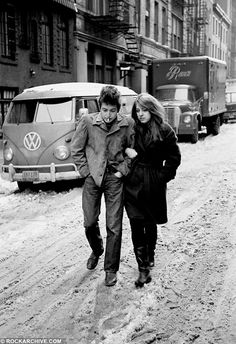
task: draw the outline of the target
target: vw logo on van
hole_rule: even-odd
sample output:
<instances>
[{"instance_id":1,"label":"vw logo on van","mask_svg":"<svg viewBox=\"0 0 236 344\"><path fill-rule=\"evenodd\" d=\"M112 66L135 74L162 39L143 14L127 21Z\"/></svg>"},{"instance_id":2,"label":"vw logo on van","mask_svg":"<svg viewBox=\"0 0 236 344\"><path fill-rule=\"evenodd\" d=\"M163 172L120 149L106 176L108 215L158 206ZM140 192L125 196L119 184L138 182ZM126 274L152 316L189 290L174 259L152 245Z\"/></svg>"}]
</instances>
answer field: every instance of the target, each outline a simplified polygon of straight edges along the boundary
<instances>
[{"instance_id":1,"label":"vw logo on van","mask_svg":"<svg viewBox=\"0 0 236 344\"><path fill-rule=\"evenodd\" d=\"M41 139L39 135L35 132L29 132L31 133L27 133L24 138L24 144L25 148L31 151L35 151L36 150L40 147L41 143Z\"/></svg>"}]
</instances>

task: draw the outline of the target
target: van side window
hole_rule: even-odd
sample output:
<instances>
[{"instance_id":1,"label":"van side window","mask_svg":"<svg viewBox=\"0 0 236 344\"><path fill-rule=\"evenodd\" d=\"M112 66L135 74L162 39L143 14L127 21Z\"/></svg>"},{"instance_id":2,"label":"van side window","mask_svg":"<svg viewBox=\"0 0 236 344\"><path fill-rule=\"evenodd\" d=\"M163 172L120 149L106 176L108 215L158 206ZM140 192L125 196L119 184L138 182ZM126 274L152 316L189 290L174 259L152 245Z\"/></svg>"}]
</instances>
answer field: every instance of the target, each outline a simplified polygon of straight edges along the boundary
<instances>
[{"instance_id":1,"label":"van side window","mask_svg":"<svg viewBox=\"0 0 236 344\"><path fill-rule=\"evenodd\" d=\"M120 113L126 115L131 115L133 105L136 97L135 96L131 96L127 95L129 96L122 96L121 99L121 104Z\"/></svg>"},{"instance_id":2,"label":"van side window","mask_svg":"<svg viewBox=\"0 0 236 344\"><path fill-rule=\"evenodd\" d=\"M10 106L9 112L6 119L7 123L17 124L24 123L29 123L33 122L37 101L33 101L29 100L31 101L17 102L13 102L11 108Z\"/></svg>"},{"instance_id":3,"label":"van side window","mask_svg":"<svg viewBox=\"0 0 236 344\"><path fill-rule=\"evenodd\" d=\"M80 115L81 116L79 112L80 109L85 107L84 104L84 100L80 99L76 99L75 110L75 120L77 123L80 119Z\"/></svg>"},{"instance_id":4,"label":"van side window","mask_svg":"<svg viewBox=\"0 0 236 344\"><path fill-rule=\"evenodd\" d=\"M96 100L97 99L90 99L92 100L87 100L87 103L88 113L94 113L99 112L98 104Z\"/></svg>"}]
</instances>

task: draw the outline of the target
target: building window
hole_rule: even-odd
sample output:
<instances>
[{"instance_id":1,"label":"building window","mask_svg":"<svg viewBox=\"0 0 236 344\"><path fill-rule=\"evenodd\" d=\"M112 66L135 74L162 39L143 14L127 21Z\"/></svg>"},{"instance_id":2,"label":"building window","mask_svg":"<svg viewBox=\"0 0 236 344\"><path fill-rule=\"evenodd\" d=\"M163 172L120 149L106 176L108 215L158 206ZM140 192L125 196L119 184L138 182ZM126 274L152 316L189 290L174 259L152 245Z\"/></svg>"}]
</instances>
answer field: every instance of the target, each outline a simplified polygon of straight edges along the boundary
<instances>
[{"instance_id":1,"label":"building window","mask_svg":"<svg viewBox=\"0 0 236 344\"><path fill-rule=\"evenodd\" d=\"M112 52L107 51L107 54L104 50L104 63L105 67L104 76L104 82L107 83L113 83L114 81L113 74L114 76L114 68L115 58L115 54Z\"/></svg>"},{"instance_id":2,"label":"building window","mask_svg":"<svg viewBox=\"0 0 236 344\"><path fill-rule=\"evenodd\" d=\"M178 19L179 18L173 16L172 19L172 48L181 51L182 49L182 38L181 40L182 34L182 21Z\"/></svg>"},{"instance_id":3,"label":"building window","mask_svg":"<svg viewBox=\"0 0 236 344\"><path fill-rule=\"evenodd\" d=\"M167 12L165 7L162 7L162 44L165 45L166 45L167 41L167 30L166 32L167 28Z\"/></svg>"},{"instance_id":4,"label":"building window","mask_svg":"<svg viewBox=\"0 0 236 344\"><path fill-rule=\"evenodd\" d=\"M109 0L97 0L96 5L96 13L99 15L107 15L109 12Z\"/></svg>"},{"instance_id":5,"label":"building window","mask_svg":"<svg viewBox=\"0 0 236 344\"><path fill-rule=\"evenodd\" d=\"M22 48L28 49L30 44L29 37L29 19L27 14L23 12L21 12L20 21L19 32L20 30L19 37L19 46Z\"/></svg>"},{"instance_id":6,"label":"building window","mask_svg":"<svg viewBox=\"0 0 236 344\"><path fill-rule=\"evenodd\" d=\"M93 82L94 81L95 65L95 53L93 48L89 48L88 50L87 57L88 75L88 80L89 82Z\"/></svg>"},{"instance_id":7,"label":"building window","mask_svg":"<svg viewBox=\"0 0 236 344\"><path fill-rule=\"evenodd\" d=\"M59 43L60 61L60 65L63 67L68 68L69 66L69 50L68 43L69 39L68 24L66 20L60 16L59 19L58 25L59 33Z\"/></svg>"},{"instance_id":8,"label":"building window","mask_svg":"<svg viewBox=\"0 0 236 344\"><path fill-rule=\"evenodd\" d=\"M34 19L32 19L30 25L30 56L31 62L35 62L38 63L40 59L39 57L38 42L38 25L36 20Z\"/></svg>"},{"instance_id":9,"label":"building window","mask_svg":"<svg viewBox=\"0 0 236 344\"><path fill-rule=\"evenodd\" d=\"M212 45L212 55L210 55L214 58L215 51L215 47L213 42Z\"/></svg>"},{"instance_id":10,"label":"building window","mask_svg":"<svg viewBox=\"0 0 236 344\"><path fill-rule=\"evenodd\" d=\"M158 41L159 37L159 25L158 27L159 21L159 6L158 2L155 2L154 17L154 37L155 41Z\"/></svg>"},{"instance_id":11,"label":"building window","mask_svg":"<svg viewBox=\"0 0 236 344\"><path fill-rule=\"evenodd\" d=\"M146 0L146 6L145 21L145 35L146 37L150 37L150 0Z\"/></svg>"},{"instance_id":12,"label":"building window","mask_svg":"<svg viewBox=\"0 0 236 344\"><path fill-rule=\"evenodd\" d=\"M93 47L95 46L89 46L87 58L88 72L88 80L89 82L114 83L115 83L115 71L116 53L113 51L106 49L97 49Z\"/></svg>"},{"instance_id":13,"label":"building window","mask_svg":"<svg viewBox=\"0 0 236 344\"><path fill-rule=\"evenodd\" d=\"M8 5L5 9L1 10L0 15L0 52L2 57L6 57L11 59L15 59L16 45L16 35L15 16L15 12L13 7L9 6Z\"/></svg>"},{"instance_id":14,"label":"building window","mask_svg":"<svg viewBox=\"0 0 236 344\"><path fill-rule=\"evenodd\" d=\"M17 93L17 89L13 88L1 88L0 86L0 129L1 129L7 113L11 100L14 98Z\"/></svg>"},{"instance_id":15,"label":"building window","mask_svg":"<svg viewBox=\"0 0 236 344\"><path fill-rule=\"evenodd\" d=\"M42 18L42 51L43 63L44 63L48 65L52 65L53 63L53 49L52 30L52 22L51 18L47 15L43 15Z\"/></svg>"},{"instance_id":16,"label":"building window","mask_svg":"<svg viewBox=\"0 0 236 344\"><path fill-rule=\"evenodd\" d=\"M87 0L86 3L86 9L90 11L94 11L94 6L93 8L94 2L94 0Z\"/></svg>"},{"instance_id":17,"label":"building window","mask_svg":"<svg viewBox=\"0 0 236 344\"><path fill-rule=\"evenodd\" d=\"M101 65L96 65L96 79L95 81L99 83L103 83L103 69Z\"/></svg>"}]
</instances>

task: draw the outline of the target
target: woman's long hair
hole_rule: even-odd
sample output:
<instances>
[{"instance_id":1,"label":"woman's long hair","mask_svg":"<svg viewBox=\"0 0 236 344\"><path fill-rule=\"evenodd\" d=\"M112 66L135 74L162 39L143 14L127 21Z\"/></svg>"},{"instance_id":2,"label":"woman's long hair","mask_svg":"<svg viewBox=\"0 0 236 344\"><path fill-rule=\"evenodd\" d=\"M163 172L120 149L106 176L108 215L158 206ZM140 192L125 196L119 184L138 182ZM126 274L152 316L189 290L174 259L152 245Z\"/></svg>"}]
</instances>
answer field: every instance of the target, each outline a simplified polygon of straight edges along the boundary
<instances>
[{"instance_id":1,"label":"woman's long hair","mask_svg":"<svg viewBox=\"0 0 236 344\"><path fill-rule=\"evenodd\" d=\"M164 119L165 110L159 101L151 95L147 93L140 93L137 97L132 109L132 116L135 121L136 125L135 124L136 131L142 135L148 135L148 141L162 140L161 129ZM138 103L140 108L144 110L148 110L151 116L150 120L147 124L143 125L138 119L136 109Z\"/></svg>"}]
</instances>

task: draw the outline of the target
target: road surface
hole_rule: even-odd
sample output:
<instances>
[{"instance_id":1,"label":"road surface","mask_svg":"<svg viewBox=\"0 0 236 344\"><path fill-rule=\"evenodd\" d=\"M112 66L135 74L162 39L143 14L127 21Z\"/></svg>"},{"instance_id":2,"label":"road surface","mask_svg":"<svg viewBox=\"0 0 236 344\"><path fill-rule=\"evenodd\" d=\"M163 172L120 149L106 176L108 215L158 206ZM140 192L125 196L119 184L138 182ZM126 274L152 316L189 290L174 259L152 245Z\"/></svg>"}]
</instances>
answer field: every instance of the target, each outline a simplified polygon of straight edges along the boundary
<instances>
[{"instance_id":1,"label":"road surface","mask_svg":"<svg viewBox=\"0 0 236 344\"><path fill-rule=\"evenodd\" d=\"M117 285L111 288L104 287L103 257L94 271L87 271L86 261L90 253L84 234L81 207L81 187L59 191L51 190L19 192L16 184L0 180L0 205L1 209L0 230L0 338L62 338L69 344L121 344L125 343L140 344L150 343L167 344L236 344L236 338L236 122L221 126L221 133L216 136L203 136L196 145L181 141L182 162L175 180L168 183L169 222L161 228L156 253L156 265L152 272L153 281L141 289L135 289L134 282L138 274L133 252L128 221L125 215L124 222L121 263ZM103 207L100 224L105 241L104 220L105 216Z\"/></svg>"}]
</instances>

